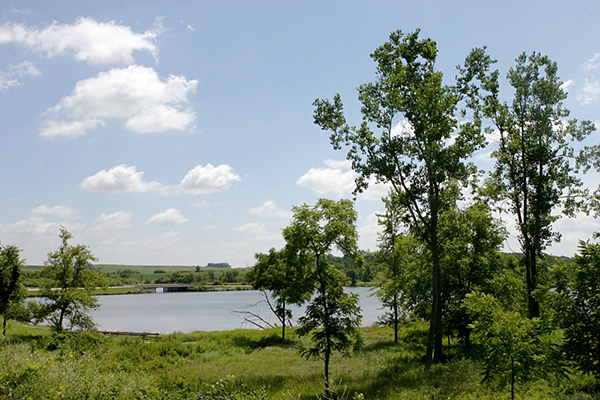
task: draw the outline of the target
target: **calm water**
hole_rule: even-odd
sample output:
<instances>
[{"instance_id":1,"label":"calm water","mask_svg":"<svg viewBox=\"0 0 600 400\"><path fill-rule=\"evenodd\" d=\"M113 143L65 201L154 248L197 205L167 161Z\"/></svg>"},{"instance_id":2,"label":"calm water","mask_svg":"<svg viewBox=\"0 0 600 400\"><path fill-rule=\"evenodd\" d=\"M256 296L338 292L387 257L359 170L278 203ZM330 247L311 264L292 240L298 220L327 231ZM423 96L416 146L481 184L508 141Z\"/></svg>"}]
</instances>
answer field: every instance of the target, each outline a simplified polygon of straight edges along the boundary
<instances>
[{"instance_id":1,"label":"calm water","mask_svg":"<svg viewBox=\"0 0 600 400\"><path fill-rule=\"evenodd\" d=\"M180 332L233 330L239 328L252 328L253 326L243 320L245 316L234 311L250 311L273 323L276 319L262 300L265 299L260 291L229 291L227 292L155 293L148 294L99 296L100 309L93 311L91 315L99 330L171 333ZM347 288L348 291L359 295L363 318L363 326L371 326L383 312L379 300L375 297L369 296L370 288ZM302 315L302 310L294 308L294 321Z\"/></svg>"}]
</instances>

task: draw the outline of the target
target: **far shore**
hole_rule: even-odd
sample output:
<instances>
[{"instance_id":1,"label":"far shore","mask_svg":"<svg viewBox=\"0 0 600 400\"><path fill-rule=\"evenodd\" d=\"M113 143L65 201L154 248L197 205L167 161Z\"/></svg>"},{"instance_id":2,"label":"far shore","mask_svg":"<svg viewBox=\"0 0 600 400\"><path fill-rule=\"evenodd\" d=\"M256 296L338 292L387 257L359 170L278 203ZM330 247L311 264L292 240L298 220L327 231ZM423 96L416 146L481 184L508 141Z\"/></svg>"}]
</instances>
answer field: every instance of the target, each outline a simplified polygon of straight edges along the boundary
<instances>
[{"instance_id":1,"label":"far shore","mask_svg":"<svg viewBox=\"0 0 600 400\"><path fill-rule=\"evenodd\" d=\"M107 288L98 288L94 291L94 295L112 295L133 294L156 293L156 290L146 289L140 286L144 285L124 285L122 286L111 286ZM178 292L174 291L164 293L204 292L216 292L229 291L252 290L252 285L234 284L229 285L201 285L189 288L188 290ZM41 290L41 288L27 288L27 297L38 297Z\"/></svg>"}]
</instances>

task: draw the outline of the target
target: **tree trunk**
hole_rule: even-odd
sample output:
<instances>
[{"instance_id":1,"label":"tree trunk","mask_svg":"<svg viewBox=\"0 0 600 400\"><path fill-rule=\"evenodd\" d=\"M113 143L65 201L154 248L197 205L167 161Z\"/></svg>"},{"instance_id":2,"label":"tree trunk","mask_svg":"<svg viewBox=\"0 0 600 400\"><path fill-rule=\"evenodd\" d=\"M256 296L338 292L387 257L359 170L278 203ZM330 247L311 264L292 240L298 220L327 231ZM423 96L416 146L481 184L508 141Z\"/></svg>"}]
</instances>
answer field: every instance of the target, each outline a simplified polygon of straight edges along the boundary
<instances>
[{"instance_id":1,"label":"tree trunk","mask_svg":"<svg viewBox=\"0 0 600 400\"><path fill-rule=\"evenodd\" d=\"M394 303L393 301L394 307L393 311L394 315L394 343L397 344L398 342L398 307L397 294L394 294Z\"/></svg>"},{"instance_id":2,"label":"tree trunk","mask_svg":"<svg viewBox=\"0 0 600 400\"><path fill-rule=\"evenodd\" d=\"M515 379L514 364L514 360L511 360L511 400L514 400L515 396Z\"/></svg>"},{"instance_id":3,"label":"tree trunk","mask_svg":"<svg viewBox=\"0 0 600 400\"><path fill-rule=\"evenodd\" d=\"M59 320L57 325L56 328L59 331L63 331L63 319L64 321L65 310L63 309L61 309L60 312Z\"/></svg>"},{"instance_id":4,"label":"tree trunk","mask_svg":"<svg viewBox=\"0 0 600 400\"><path fill-rule=\"evenodd\" d=\"M540 317L539 302L532 296L536 288L537 275L536 260L535 254L531 248L530 243L530 237L525 237L525 263L526 271L527 289L528 311L528 315L530 319Z\"/></svg>"},{"instance_id":5,"label":"tree trunk","mask_svg":"<svg viewBox=\"0 0 600 400\"><path fill-rule=\"evenodd\" d=\"M436 363L446 361L443 352L442 310L441 297L439 250L438 248L437 233L434 233L431 237L430 247L432 254L433 269L432 284L432 304L430 326L428 337L426 360L426 364L430 365L434 362Z\"/></svg>"},{"instance_id":6,"label":"tree trunk","mask_svg":"<svg viewBox=\"0 0 600 400\"><path fill-rule=\"evenodd\" d=\"M332 399L332 395L329 382L329 370L330 356L331 356L329 348L329 343L328 345L328 349L326 349L325 354L324 362L325 386L325 399Z\"/></svg>"},{"instance_id":7,"label":"tree trunk","mask_svg":"<svg viewBox=\"0 0 600 400\"><path fill-rule=\"evenodd\" d=\"M3 336L6 336L6 334L7 320L6 315L3 315Z\"/></svg>"},{"instance_id":8,"label":"tree trunk","mask_svg":"<svg viewBox=\"0 0 600 400\"><path fill-rule=\"evenodd\" d=\"M282 324L282 342L285 341L285 337L286 321L286 309L285 300L283 303L283 307Z\"/></svg>"}]
</instances>

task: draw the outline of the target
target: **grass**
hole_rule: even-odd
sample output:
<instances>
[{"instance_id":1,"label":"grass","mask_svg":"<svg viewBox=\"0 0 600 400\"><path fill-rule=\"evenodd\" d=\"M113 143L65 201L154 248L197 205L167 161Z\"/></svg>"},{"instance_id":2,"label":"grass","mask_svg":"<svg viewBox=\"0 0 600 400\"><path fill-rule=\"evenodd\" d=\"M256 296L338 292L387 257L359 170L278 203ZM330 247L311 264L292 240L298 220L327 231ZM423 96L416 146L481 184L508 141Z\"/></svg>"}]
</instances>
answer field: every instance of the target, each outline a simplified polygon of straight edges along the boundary
<instances>
[{"instance_id":1,"label":"grass","mask_svg":"<svg viewBox=\"0 0 600 400\"><path fill-rule=\"evenodd\" d=\"M0 398L73 399L179 399L196 398L277 399L300 400L322 398L323 390L322 361L306 360L299 356L299 348L309 345L306 338L297 338L291 329L288 340L281 342L278 330L242 330L164 335L157 341L145 341L135 337L107 337L87 332L57 337L45 329L10 322L8 336L0 341ZM393 331L388 328L363 328L364 347L347 358L336 353L332 361L331 379L339 399L510 399L508 389L491 387L481 383L482 371L478 361L463 357L459 346L452 343L447 349L451 359L448 363L425 369L421 360L425 350L426 324L413 322L401 328L399 345L393 344ZM519 399L595 399L592 395L573 389L584 381L584 377L574 375L571 381L553 382L542 380L523 385L517 394ZM219 397L215 393L219 391L226 393Z\"/></svg>"}]
</instances>

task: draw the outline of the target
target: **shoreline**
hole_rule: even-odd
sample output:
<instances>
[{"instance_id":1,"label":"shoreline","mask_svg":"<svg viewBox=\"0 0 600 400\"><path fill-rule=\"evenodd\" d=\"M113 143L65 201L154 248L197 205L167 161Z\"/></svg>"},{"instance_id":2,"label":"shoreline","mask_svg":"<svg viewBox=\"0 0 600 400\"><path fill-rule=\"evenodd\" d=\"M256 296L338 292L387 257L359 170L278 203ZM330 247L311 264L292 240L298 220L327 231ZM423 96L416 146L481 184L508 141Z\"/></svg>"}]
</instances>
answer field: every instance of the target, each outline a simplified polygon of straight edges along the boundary
<instances>
[{"instance_id":1,"label":"shoreline","mask_svg":"<svg viewBox=\"0 0 600 400\"><path fill-rule=\"evenodd\" d=\"M146 289L140 286L144 285L134 285L112 286L105 289L103 288L97 288L92 294L96 296L103 295L145 294L150 293L172 293L195 292L215 292L232 291L253 290L252 285L235 284L230 285L202 285L185 288L187 290L158 292L156 290ZM27 298L38 297L42 289L40 288L27 288Z\"/></svg>"}]
</instances>

